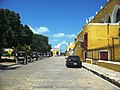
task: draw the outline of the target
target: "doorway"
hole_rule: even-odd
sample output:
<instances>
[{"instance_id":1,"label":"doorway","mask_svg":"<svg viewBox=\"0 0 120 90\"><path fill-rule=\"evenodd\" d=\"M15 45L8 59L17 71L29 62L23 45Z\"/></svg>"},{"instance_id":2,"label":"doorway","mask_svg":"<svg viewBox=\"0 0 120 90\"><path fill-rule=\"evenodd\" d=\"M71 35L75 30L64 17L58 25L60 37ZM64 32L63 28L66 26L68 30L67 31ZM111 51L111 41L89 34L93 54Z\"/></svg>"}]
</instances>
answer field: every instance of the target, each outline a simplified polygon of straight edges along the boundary
<instances>
[{"instance_id":1,"label":"doorway","mask_svg":"<svg viewBox=\"0 0 120 90\"><path fill-rule=\"evenodd\" d=\"M100 51L100 60L107 60L108 62L108 51Z\"/></svg>"}]
</instances>

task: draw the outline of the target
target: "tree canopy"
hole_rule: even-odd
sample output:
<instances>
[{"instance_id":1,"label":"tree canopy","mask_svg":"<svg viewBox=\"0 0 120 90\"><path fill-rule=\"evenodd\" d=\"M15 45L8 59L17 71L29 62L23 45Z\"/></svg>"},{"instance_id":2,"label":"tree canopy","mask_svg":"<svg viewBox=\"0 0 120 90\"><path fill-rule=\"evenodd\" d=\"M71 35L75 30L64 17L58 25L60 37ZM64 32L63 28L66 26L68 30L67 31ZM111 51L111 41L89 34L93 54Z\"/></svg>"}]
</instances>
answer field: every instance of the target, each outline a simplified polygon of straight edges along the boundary
<instances>
[{"instance_id":1,"label":"tree canopy","mask_svg":"<svg viewBox=\"0 0 120 90\"><path fill-rule=\"evenodd\" d=\"M41 52L45 52L50 51L51 47L51 45L49 45L48 41L48 37L42 35L36 34L33 33L32 30L30 30L29 26L21 24L20 17L21 16L17 13L13 11L9 11L11 10L1 8L0 11L0 50L2 50L2 48L13 48L17 50L29 50Z\"/></svg>"}]
</instances>

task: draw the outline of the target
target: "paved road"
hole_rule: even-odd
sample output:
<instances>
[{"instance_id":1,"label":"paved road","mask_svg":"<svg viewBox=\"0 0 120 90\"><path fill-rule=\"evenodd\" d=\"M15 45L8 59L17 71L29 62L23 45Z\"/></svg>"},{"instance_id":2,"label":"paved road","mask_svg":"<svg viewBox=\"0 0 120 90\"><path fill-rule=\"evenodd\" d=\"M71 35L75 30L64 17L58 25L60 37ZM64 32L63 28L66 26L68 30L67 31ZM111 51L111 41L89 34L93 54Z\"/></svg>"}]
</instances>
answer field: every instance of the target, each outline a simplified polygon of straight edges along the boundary
<instances>
[{"instance_id":1,"label":"paved road","mask_svg":"<svg viewBox=\"0 0 120 90\"><path fill-rule=\"evenodd\" d=\"M66 68L65 64L65 60L64 57L57 57L53 58L50 58L42 60L37 61L33 63L29 63L28 65L19 65L11 67L9 67L9 70L6 70L0 71L0 90L120 90L120 89L116 87L108 82L104 80L99 77L88 71L83 68Z\"/></svg>"}]
</instances>

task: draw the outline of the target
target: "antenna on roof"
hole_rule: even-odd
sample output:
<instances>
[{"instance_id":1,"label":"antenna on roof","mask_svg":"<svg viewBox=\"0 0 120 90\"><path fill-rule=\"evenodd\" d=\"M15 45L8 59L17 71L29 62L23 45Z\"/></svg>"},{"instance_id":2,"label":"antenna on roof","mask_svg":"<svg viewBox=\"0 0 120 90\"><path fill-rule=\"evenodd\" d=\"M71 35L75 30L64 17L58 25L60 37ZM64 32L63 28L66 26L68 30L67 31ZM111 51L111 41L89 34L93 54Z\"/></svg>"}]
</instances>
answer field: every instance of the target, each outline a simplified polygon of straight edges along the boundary
<instances>
[{"instance_id":1,"label":"antenna on roof","mask_svg":"<svg viewBox=\"0 0 120 90\"><path fill-rule=\"evenodd\" d=\"M102 9L104 7L102 6L99 8Z\"/></svg>"},{"instance_id":2,"label":"antenna on roof","mask_svg":"<svg viewBox=\"0 0 120 90\"><path fill-rule=\"evenodd\" d=\"M96 16L98 14L97 10L96 12Z\"/></svg>"},{"instance_id":3,"label":"antenna on roof","mask_svg":"<svg viewBox=\"0 0 120 90\"><path fill-rule=\"evenodd\" d=\"M109 0L106 1L109 2Z\"/></svg>"},{"instance_id":4,"label":"antenna on roof","mask_svg":"<svg viewBox=\"0 0 120 90\"><path fill-rule=\"evenodd\" d=\"M90 23L89 22L86 18L86 24Z\"/></svg>"}]
</instances>

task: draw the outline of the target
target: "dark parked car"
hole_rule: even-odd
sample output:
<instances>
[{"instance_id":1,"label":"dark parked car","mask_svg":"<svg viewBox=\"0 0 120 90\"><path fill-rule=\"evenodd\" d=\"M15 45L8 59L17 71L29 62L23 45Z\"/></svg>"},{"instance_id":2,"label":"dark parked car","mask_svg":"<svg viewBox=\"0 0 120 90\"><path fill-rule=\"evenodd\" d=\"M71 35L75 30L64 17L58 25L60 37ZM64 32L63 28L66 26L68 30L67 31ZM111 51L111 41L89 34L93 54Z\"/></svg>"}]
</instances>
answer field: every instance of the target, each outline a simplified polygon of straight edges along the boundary
<instances>
[{"instance_id":1,"label":"dark parked car","mask_svg":"<svg viewBox=\"0 0 120 90\"><path fill-rule=\"evenodd\" d=\"M42 58L41 53L37 53L38 57L38 60L41 60Z\"/></svg>"},{"instance_id":2,"label":"dark parked car","mask_svg":"<svg viewBox=\"0 0 120 90\"><path fill-rule=\"evenodd\" d=\"M28 62L27 55L25 51L20 51L16 54L17 60L16 58L16 63L19 64L21 62L23 62L23 64L28 64Z\"/></svg>"},{"instance_id":3,"label":"dark parked car","mask_svg":"<svg viewBox=\"0 0 120 90\"><path fill-rule=\"evenodd\" d=\"M80 57L78 56L68 56L70 57L66 58L67 59L66 62L66 66L69 67L80 67L81 69L82 65L82 61L80 61Z\"/></svg>"},{"instance_id":4,"label":"dark parked car","mask_svg":"<svg viewBox=\"0 0 120 90\"><path fill-rule=\"evenodd\" d=\"M27 58L29 62L34 62L34 59L32 59L32 55L31 52L28 52L27 54Z\"/></svg>"},{"instance_id":5,"label":"dark parked car","mask_svg":"<svg viewBox=\"0 0 120 90\"><path fill-rule=\"evenodd\" d=\"M35 52L32 52L32 59L36 60L37 62L38 58L37 52L33 51Z\"/></svg>"}]
</instances>

